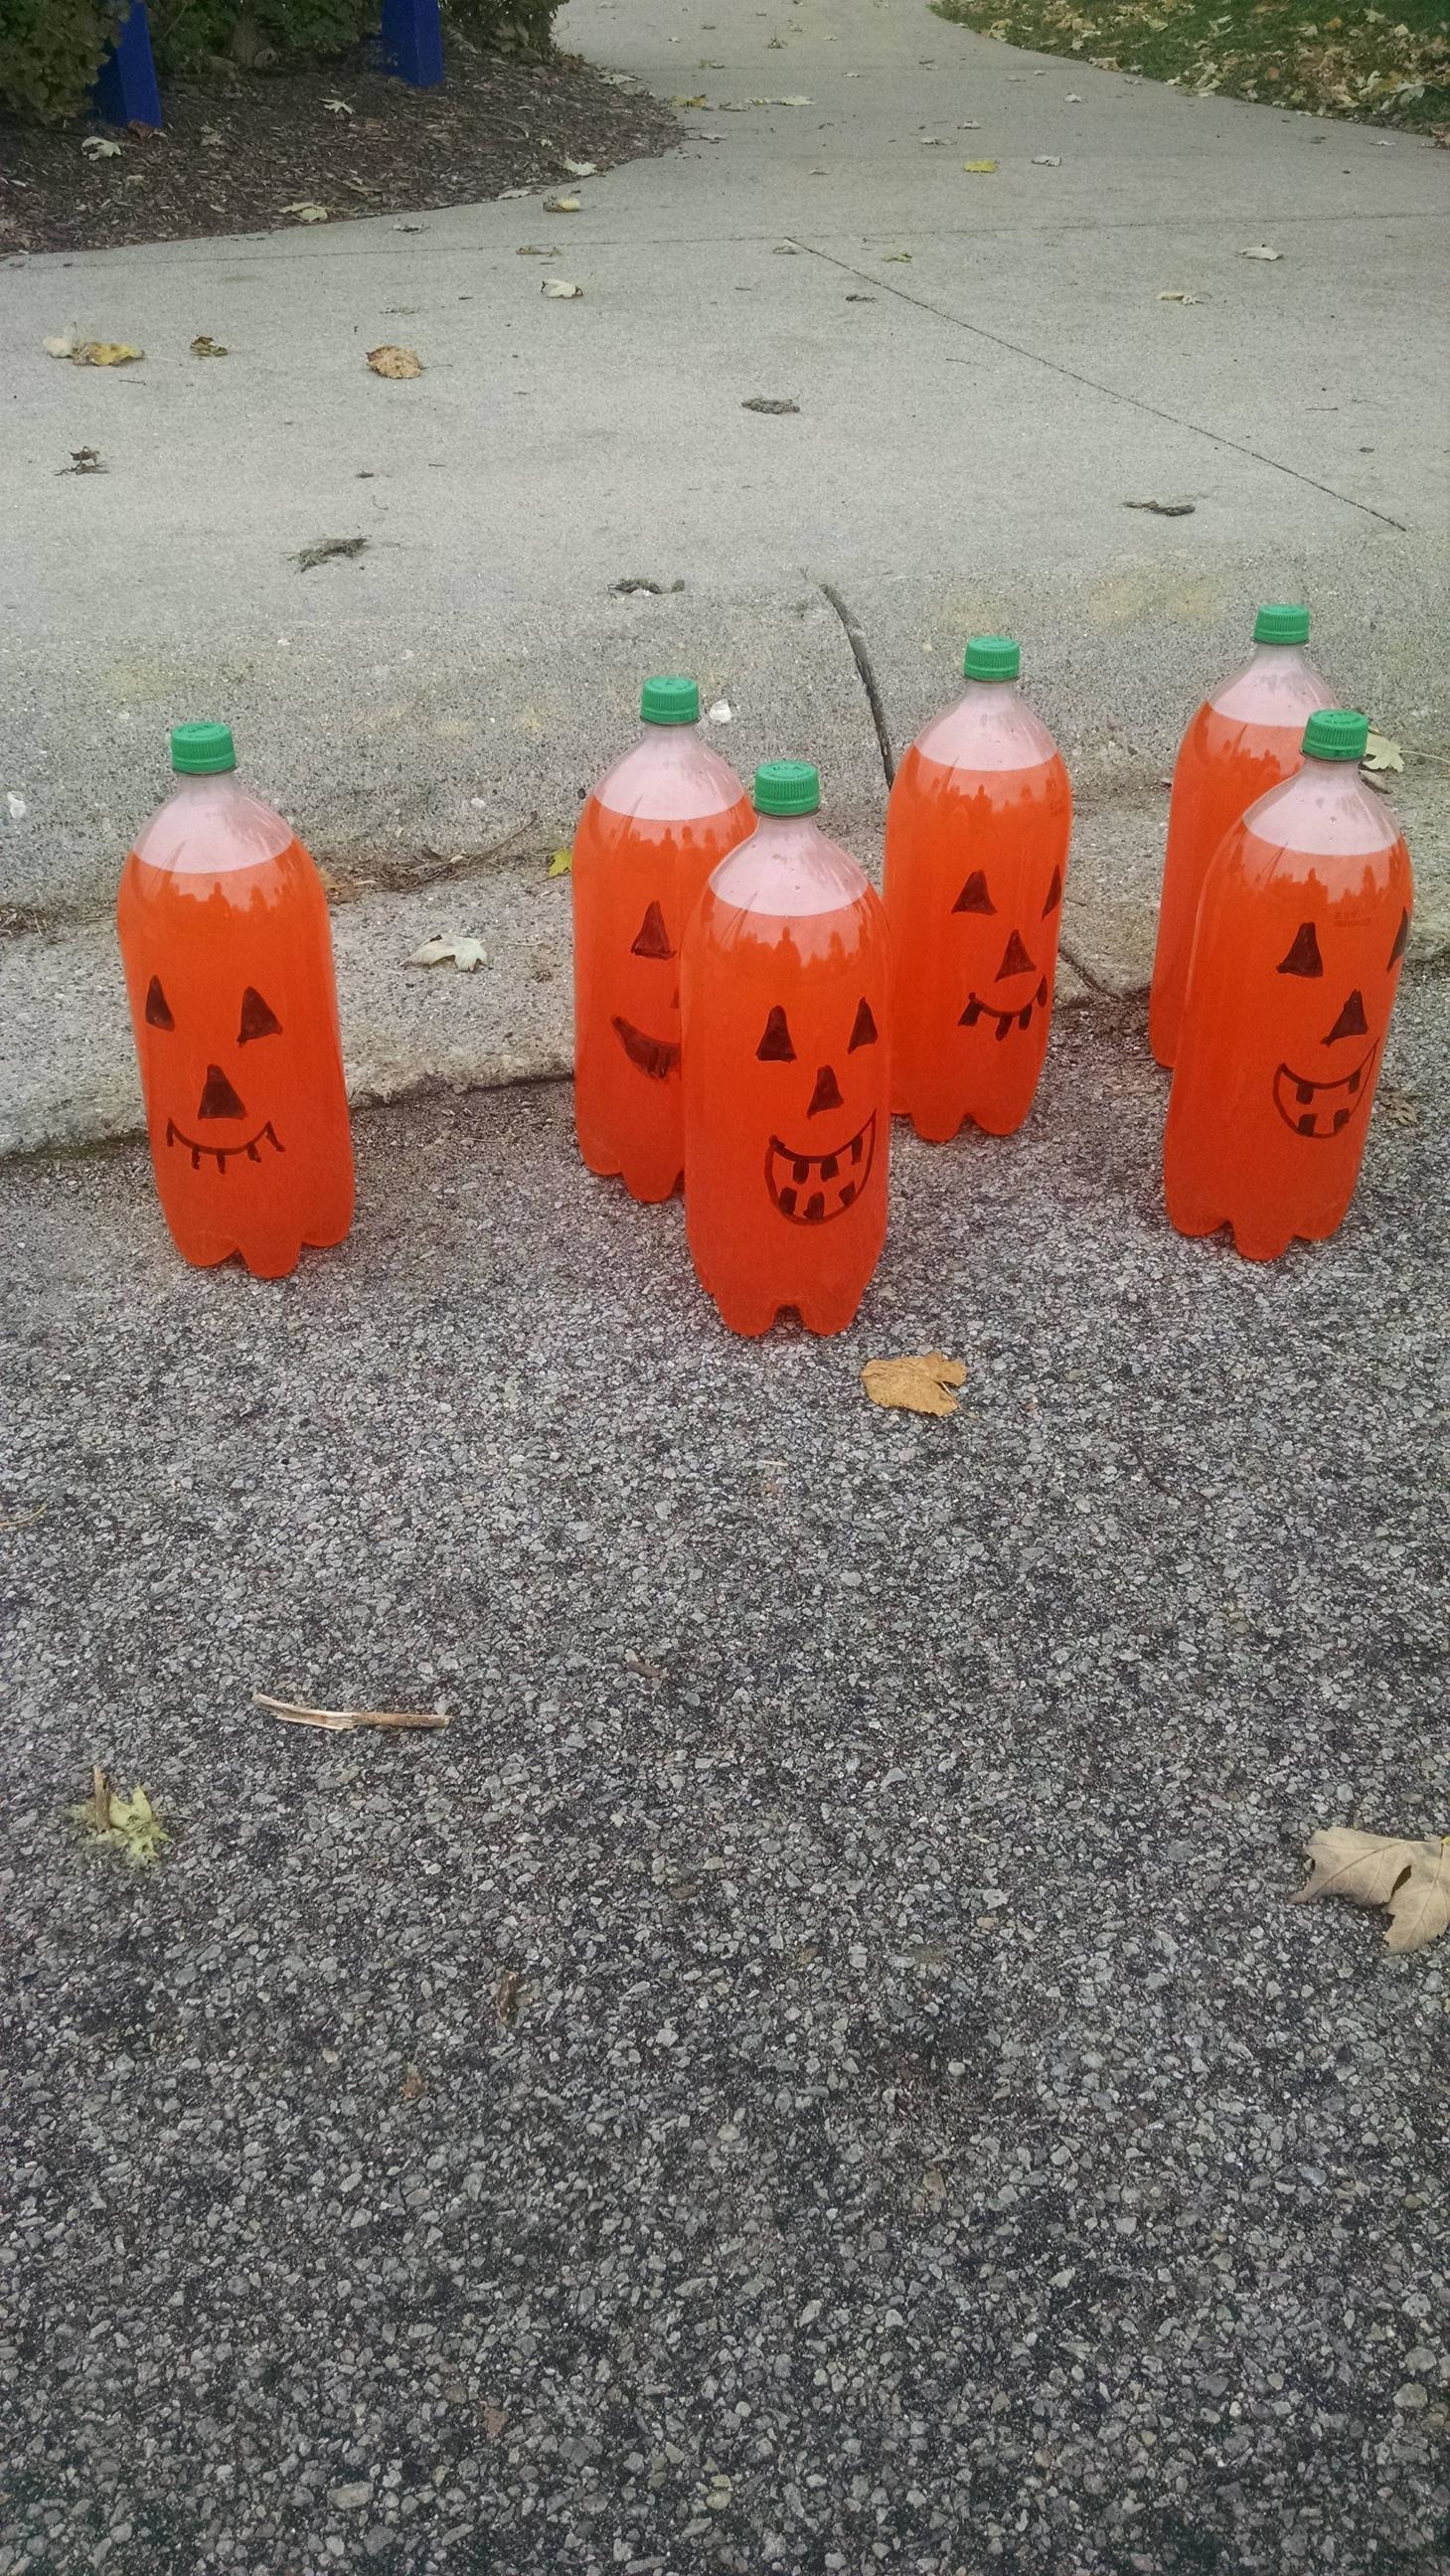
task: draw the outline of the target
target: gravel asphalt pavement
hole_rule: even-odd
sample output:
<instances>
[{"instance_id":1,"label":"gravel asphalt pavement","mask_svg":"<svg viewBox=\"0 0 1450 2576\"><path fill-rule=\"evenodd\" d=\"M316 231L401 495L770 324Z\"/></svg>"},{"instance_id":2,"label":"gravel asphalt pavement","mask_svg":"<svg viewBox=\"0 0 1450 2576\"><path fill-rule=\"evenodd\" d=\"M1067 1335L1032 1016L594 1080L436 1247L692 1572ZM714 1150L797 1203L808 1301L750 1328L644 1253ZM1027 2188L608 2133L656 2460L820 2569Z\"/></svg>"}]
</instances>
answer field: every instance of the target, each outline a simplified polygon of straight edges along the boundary
<instances>
[{"instance_id":1,"label":"gravel asphalt pavement","mask_svg":"<svg viewBox=\"0 0 1450 2576\"><path fill-rule=\"evenodd\" d=\"M351 1244L276 1286L179 1265L134 1146L0 1172L7 1366L0 1541L10 1835L2 1867L9 2193L0 2335L5 2470L0 2576L366 2576L695 2576L695 2570L1225 2576L1280 2569L1423 2576L1450 2568L1446 1945L1395 1959L1373 1915L1287 1903L1318 1823L1418 1833L1450 1825L1445 1750L1446 986L1423 974L1405 988L1359 1201L1338 1241L1264 1271L1167 1231L1155 1164L1164 1093L1134 1003L1063 1014L1036 1119L1006 1146L900 1144L892 1237L860 1323L839 1342L728 1339L693 1286L678 1205L644 1212L577 1167L564 1086L408 1102L359 1119L361 1210ZM97 1763L148 1786L176 1841L148 1874L84 1847L66 1815ZM962 1412L934 1422L873 1410L857 1379L864 1358L934 1346L969 1363ZM389 1738L289 1730L251 1705L256 1688L325 1705L446 1707L447 1732Z\"/></svg>"}]
</instances>

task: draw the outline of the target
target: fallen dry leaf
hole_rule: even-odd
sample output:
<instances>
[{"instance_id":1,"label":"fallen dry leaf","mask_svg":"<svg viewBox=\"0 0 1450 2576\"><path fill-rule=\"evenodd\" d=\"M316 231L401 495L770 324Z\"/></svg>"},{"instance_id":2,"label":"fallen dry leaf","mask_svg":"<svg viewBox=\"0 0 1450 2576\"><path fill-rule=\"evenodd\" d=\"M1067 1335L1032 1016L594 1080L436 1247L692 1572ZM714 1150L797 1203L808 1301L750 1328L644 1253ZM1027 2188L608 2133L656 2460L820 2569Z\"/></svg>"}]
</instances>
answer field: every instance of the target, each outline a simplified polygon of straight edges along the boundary
<instances>
[{"instance_id":1,"label":"fallen dry leaf","mask_svg":"<svg viewBox=\"0 0 1450 2576\"><path fill-rule=\"evenodd\" d=\"M485 2437L492 2442L501 2438L510 2420L506 2409L491 2401L485 2401L481 2410L481 2418Z\"/></svg>"},{"instance_id":2,"label":"fallen dry leaf","mask_svg":"<svg viewBox=\"0 0 1450 2576\"><path fill-rule=\"evenodd\" d=\"M1193 514L1197 503L1188 499L1169 500L1145 499L1124 501L1123 506L1167 517L1179 517Z\"/></svg>"},{"instance_id":3,"label":"fallen dry leaf","mask_svg":"<svg viewBox=\"0 0 1450 2576\"><path fill-rule=\"evenodd\" d=\"M1396 1952L1414 1951L1434 1940L1450 1926L1450 1839L1434 1837L1413 1840L1364 1833L1344 1827L1313 1831L1306 1846L1312 1876L1290 1901L1303 1902L1325 1895L1341 1896L1358 1905L1387 1907L1390 1917L1385 1947Z\"/></svg>"},{"instance_id":4,"label":"fallen dry leaf","mask_svg":"<svg viewBox=\"0 0 1450 2576\"><path fill-rule=\"evenodd\" d=\"M545 298L553 300L571 300L581 298L584 290L576 284L560 278L546 277L541 283L541 293Z\"/></svg>"},{"instance_id":5,"label":"fallen dry leaf","mask_svg":"<svg viewBox=\"0 0 1450 2576\"><path fill-rule=\"evenodd\" d=\"M996 173L997 163L992 159L966 161L962 166L966 173L979 175L988 175Z\"/></svg>"},{"instance_id":6,"label":"fallen dry leaf","mask_svg":"<svg viewBox=\"0 0 1450 2576\"><path fill-rule=\"evenodd\" d=\"M1417 1127L1421 1122L1421 1108L1417 1096L1398 1085L1381 1081L1377 1087L1374 1098L1373 1113L1376 1120L1406 1127Z\"/></svg>"},{"instance_id":7,"label":"fallen dry leaf","mask_svg":"<svg viewBox=\"0 0 1450 2576\"><path fill-rule=\"evenodd\" d=\"M496 2014L502 2027L511 2028L516 2024L520 2011L523 1982L521 1974L517 1969L507 1969L500 1977L495 1996Z\"/></svg>"},{"instance_id":8,"label":"fallen dry leaf","mask_svg":"<svg viewBox=\"0 0 1450 2576\"><path fill-rule=\"evenodd\" d=\"M573 213L581 211L581 201L575 196L556 196L543 200L543 210L556 213Z\"/></svg>"},{"instance_id":9,"label":"fallen dry leaf","mask_svg":"<svg viewBox=\"0 0 1450 2576\"><path fill-rule=\"evenodd\" d=\"M86 475L107 471L99 450L88 446L70 452L72 461L68 466L57 470L62 475Z\"/></svg>"},{"instance_id":10,"label":"fallen dry leaf","mask_svg":"<svg viewBox=\"0 0 1450 2576\"><path fill-rule=\"evenodd\" d=\"M895 264L910 263L914 256L909 252L901 252L899 253L882 255L883 264Z\"/></svg>"},{"instance_id":11,"label":"fallen dry leaf","mask_svg":"<svg viewBox=\"0 0 1450 2576\"><path fill-rule=\"evenodd\" d=\"M410 2063L406 2066L405 2074L401 2088L401 2098L409 2103L422 2097L426 2088L424 2079L416 2064Z\"/></svg>"},{"instance_id":12,"label":"fallen dry leaf","mask_svg":"<svg viewBox=\"0 0 1450 2576\"><path fill-rule=\"evenodd\" d=\"M570 872L572 868L572 848L562 846L555 849L551 855L546 868L546 877L556 878Z\"/></svg>"},{"instance_id":13,"label":"fallen dry leaf","mask_svg":"<svg viewBox=\"0 0 1450 2576\"><path fill-rule=\"evenodd\" d=\"M674 96L670 103L677 108L696 109L706 107L709 103L706 94L691 94Z\"/></svg>"},{"instance_id":14,"label":"fallen dry leaf","mask_svg":"<svg viewBox=\"0 0 1450 2576\"><path fill-rule=\"evenodd\" d=\"M931 1416L947 1416L957 1411L958 1397L952 1390L961 1388L967 1377L966 1365L938 1351L867 1362L861 1372L862 1383L871 1402L887 1409L902 1409Z\"/></svg>"},{"instance_id":15,"label":"fallen dry leaf","mask_svg":"<svg viewBox=\"0 0 1450 2576\"><path fill-rule=\"evenodd\" d=\"M1033 166L1037 166L1057 168L1061 166L1061 156L1054 155L1033 156Z\"/></svg>"},{"instance_id":16,"label":"fallen dry leaf","mask_svg":"<svg viewBox=\"0 0 1450 2576\"><path fill-rule=\"evenodd\" d=\"M352 117L354 113L352 106L340 97L332 97L324 101L325 111L330 115Z\"/></svg>"},{"instance_id":17,"label":"fallen dry leaf","mask_svg":"<svg viewBox=\"0 0 1450 2576\"><path fill-rule=\"evenodd\" d=\"M800 406L792 400L777 398L753 397L744 399L741 407L755 413L770 415L797 414Z\"/></svg>"},{"instance_id":18,"label":"fallen dry leaf","mask_svg":"<svg viewBox=\"0 0 1450 2576\"><path fill-rule=\"evenodd\" d=\"M329 220L329 209L314 201L304 200L291 202L280 209L281 214L295 216L300 223L310 224Z\"/></svg>"},{"instance_id":19,"label":"fallen dry leaf","mask_svg":"<svg viewBox=\"0 0 1450 2576\"><path fill-rule=\"evenodd\" d=\"M662 596L671 593L683 592L686 586L682 577L670 583L664 583L649 577L629 576L617 580L609 585L611 593L628 596L641 593L656 596Z\"/></svg>"},{"instance_id":20,"label":"fallen dry leaf","mask_svg":"<svg viewBox=\"0 0 1450 2576\"><path fill-rule=\"evenodd\" d=\"M95 136L86 137L80 147L84 155L93 162L108 157L121 157L122 144L112 139Z\"/></svg>"},{"instance_id":21,"label":"fallen dry leaf","mask_svg":"<svg viewBox=\"0 0 1450 2576\"><path fill-rule=\"evenodd\" d=\"M435 936L422 944L406 961L409 966L430 967L452 960L461 972L471 973L487 962L486 952L481 942L470 936L443 937Z\"/></svg>"},{"instance_id":22,"label":"fallen dry leaf","mask_svg":"<svg viewBox=\"0 0 1450 2576\"><path fill-rule=\"evenodd\" d=\"M557 245L542 246L524 244L517 246L516 255L534 257L559 256Z\"/></svg>"},{"instance_id":23,"label":"fallen dry leaf","mask_svg":"<svg viewBox=\"0 0 1450 2576\"><path fill-rule=\"evenodd\" d=\"M366 363L372 372L388 380L409 380L419 377L424 370L415 350L391 344L384 344L367 352Z\"/></svg>"},{"instance_id":24,"label":"fallen dry leaf","mask_svg":"<svg viewBox=\"0 0 1450 2576\"><path fill-rule=\"evenodd\" d=\"M706 721L716 724L727 724L733 722L733 711L728 702L723 698L713 703L707 711Z\"/></svg>"},{"instance_id":25,"label":"fallen dry leaf","mask_svg":"<svg viewBox=\"0 0 1450 2576\"><path fill-rule=\"evenodd\" d=\"M1403 772L1404 764L1400 743L1371 729L1361 767L1372 773Z\"/></svg>"},{"instance_id":26,"label":"fallen dry leaf","mask_svg":"<svg viewBox=\"0 0 1450 2576\"><path fill-rule=\"evenodd\" d=\"M1279 250L1268 246L1261 245L1248 247L1241 251L1240 255L1253 260L1267 262L1278 261L1283 255Z\"/></svg>"},{"instance_id":27,"label":"fallen dry leaf","mask_svg":"<svg viewBox=\"0 0 1450 2576\"><path fill-rule=\"evenodd\" d=\"M230 354L226 345L217 343L210 334L199 334L190 345L190 353L196 358L225 358Z\"/></svg>"},{"instance_id":28,"label":"fallen dry leaf","mask_svg":"<svg viewBox=\"0 0 1450 2576\"><path fill-rule=\"evenodd\" d=\"M591 161L578 161L565 157L563 166L571 175L579 180L597 174L597 165Z\"/></svg>"},{"instance_id":29,"label":"fallen dry leaf","mask_svg":"<svg viewBox=\"0 0 1450 2576\"><path fill-rule=\"evenodd\" d=\"M91 1798L70 1810L72 1819L94 1840L105 1844L135 1867L151 1866L170 1847L171 1839L143 1787L138 1784L128 1796L112 1789L101 1766L93 1766Z\"/></svg>"},{"instance_id":30,"label":"fallen dry leaf","mask_svg":"<svg viewBox=\"0 0 1450 2576\"><path fill-rule=\"evenodd\" d=\"M303 573L335 557L355 559L368 547L370 540L364 535L343 538L324 538L307 545L290 557Z\"/></svg>"},{"instance_id":31,"label":"fallen dry leaf","mask_svg":"<svg viewBox=\"0 0 1450 2576\"><path fill-rule=\"evenodd\" d=\"M1184 305L1195 305L1200 299L1188 290L1165 290L1158 293L1157 301L1174 302Z\"/></svg>"},{"instance_id":32,"label":"fallen dry leaf","mask_svg":"<svg viewBox=\"0 0 1450 2576\"><path fill-rule=\"evenodd\" d=\"M291 1703L254 1691L254 1704L271 1711L283 1722L303 1725L331 1732L341 1732L364 1728L392 1731L416 1730L433 1731L445 1728L450 1722L448 1715L442 1712L325 1710L304 1704Z\"/></svg>"},{"instance_id":33,"label":"fallen dry leaf","mask_svg":"<svg viewBox=\"0 0 1450 2576\"><path fill-rule=\"evenodd\" d=\"M47 354L58 359L67 359L76 364L109 367L138 361L144 357L143 349L130 344L81 340L74 325L64 334L47 338L43 344Z\"/></svg>"}]
</instances>

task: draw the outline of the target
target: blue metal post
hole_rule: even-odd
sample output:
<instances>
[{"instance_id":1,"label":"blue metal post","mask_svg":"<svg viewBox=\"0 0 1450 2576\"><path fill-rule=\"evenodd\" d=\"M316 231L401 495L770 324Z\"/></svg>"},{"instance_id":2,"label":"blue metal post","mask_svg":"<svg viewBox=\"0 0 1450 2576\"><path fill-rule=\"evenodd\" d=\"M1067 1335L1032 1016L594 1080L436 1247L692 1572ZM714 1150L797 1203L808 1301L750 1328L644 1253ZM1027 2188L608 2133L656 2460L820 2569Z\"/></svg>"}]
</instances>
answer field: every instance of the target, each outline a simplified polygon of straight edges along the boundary
<instances>
[{"instance_id":1,"label":"blue metal post","mask_svg":"<svg viewBox=\"0 0 1450 2576\"><path fill-rule=\"evenodd\" d=\"M161 129L163 116L153 56L145 0L134 0L119 27L113 49L97 75L92 94L95 111L109 122L120 125L136 124Z\"/></svg>"},{"instance_id":2,"label":"blue metal post","mask_svg":"<svg viewBox=\"0 0 1450 2576\"><path fill-rule=\"evenodd\" d=\"M382 0L381 36L385 67L412 86L424 88L440 85L444 76L439 0Z\"/></svg>"}]
</instances>

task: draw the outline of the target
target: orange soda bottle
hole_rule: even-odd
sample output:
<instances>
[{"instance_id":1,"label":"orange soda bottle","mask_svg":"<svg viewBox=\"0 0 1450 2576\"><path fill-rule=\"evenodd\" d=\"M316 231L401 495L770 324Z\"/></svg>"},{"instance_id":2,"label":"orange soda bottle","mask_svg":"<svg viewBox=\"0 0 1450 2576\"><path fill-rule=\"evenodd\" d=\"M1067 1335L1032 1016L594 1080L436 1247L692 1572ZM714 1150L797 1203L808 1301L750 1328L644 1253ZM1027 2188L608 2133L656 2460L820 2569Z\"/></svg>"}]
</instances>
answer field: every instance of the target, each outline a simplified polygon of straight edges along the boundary
<instances>
[{"instance_id":1,"label":"orange soda bottle","mask_svg":"<svg viewBox=\"0 0 1450 2576\"><path fill-rule=\"evenodd\" d=\"M886 1236L889 1148L888 935L882 904L859 867L814 822L820 801L819 775L809 764L782 760L758 768L753 791L758 827L715 870L686 931L682 966L687 1239L699 1277L732 1330L751 1337L766 1332L782 1308L794 1308L810 1332L831 1335L852 1322Z\"/></svg>"},{"instance_id":2,"label":"orange soda bottle","mask_svg":"<svg viewBox=\"0 0 1450 2576\"><path fill-rule=\"evenodd\" d=\"M1174 771L1149 1013L1150 1042L1156 1061L1169 1068L1175 1061L1197 908L1207 870L1223 838L1256 799L1299 767L1304 727L1311 713L1334 704L1329 689L1303 651L1310 632L1309 610L1292 604L1260 607L1253 630L1256 651L1247 666L1225 682L1196 713L1184 737Z\"/></svg>"},{"instance_id":3,"label":"orange soda bottle","mask_svg":"<svg viewBox=\"0 0 1450 2576\"><path fill-rule=\"evenodd\" d=\"M1199 908L1165 1136L1165 1190L1170 1221L1181 1234L1198 1237L1230 1225L1237 1250L1251 1260L1277 1259L1293 1238L1320 1241L1338 1229L1354 1192L1410 923L1413 889L1409 857L1394 816L1357 774L1369 732L1365 717L1347 710L1313 714L1302 736L1303 767L1255 803L1232 827L1210 866Z\"/></svg>"},{"instance_id":4,"label":"orange soda bottle","mask_svg":"<svg viewBox=\"0 0 1450 2576\"><path fill-rule=\"evenodd\" d=\"M285 821L237 782L232 735L226 726L193 723L173 730L170 757L181 784L143 830L122 871L117 916L158 1194L174 1240L188 1262L209 1267L237 1254L253 1274L277 1278L295 1269L301 1244L333 1245L345 1238L353 1211L354 1175L326 900L314 863Z\"/></svg>"},{"instance_id":5,"label":"orange soda bottle","mask_svg":"<svg viewBox=\"0 0 1450 2576\"><path fill-rule=\"evenodd\" d=\"M994 1135L1010 1134L1024 1122L1036 1093L1049 1036L1072 810L1068 773L1049 732L1017 692L1021 648L1009 638L973 637L964 655L965 695L930 723L902 762L889 798L885 843L885 897L894 950L893 1106L927 1140L946 1141L968 1120Z\"/></svg>"},{"instance_id":6,"label":"orange soda bottle","mask_svg":"<svg viewBox=\"0 0 1450 2576\"><path fill-rule=\"evenodd\" d=\"M680 1069L679 951L684 926L715 864L754 828L751 804L735 772L700 738L698 687L689 679L656 676L645 683L641 696L642 737L609 771L584 805L574 843L572 866L576 1034L575 1109L579 1147L587 1167L600 1176L620 1175L633 1198L649 1203L668 1199L680 1183L685 1148Z\"/></svg>"}]
</instances>

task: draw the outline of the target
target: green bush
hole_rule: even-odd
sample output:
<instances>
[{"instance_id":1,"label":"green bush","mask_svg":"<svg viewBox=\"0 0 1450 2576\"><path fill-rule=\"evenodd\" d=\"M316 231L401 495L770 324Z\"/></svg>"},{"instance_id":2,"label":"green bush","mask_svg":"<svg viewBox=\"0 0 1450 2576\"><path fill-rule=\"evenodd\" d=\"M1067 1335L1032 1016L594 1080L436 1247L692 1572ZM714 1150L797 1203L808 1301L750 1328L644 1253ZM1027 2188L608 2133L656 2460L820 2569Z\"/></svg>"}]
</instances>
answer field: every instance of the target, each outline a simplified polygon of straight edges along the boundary
<instances>
[{"instance_id":1,"label":"green bush","mask_svg":"<svg viewBox=\"0 0 1450 2576\"><path fill-rule=\"evenodd\" d=\"M0 103L39 122L54 122L80 112L114 35L118 15L113 0L0 0Z\"/></svg>"},{"instance_id":2,"label":"green bush","mask_svg":"<svg viewBox=\"0 0 1450 2576\"><path fill-rule=\"evenodd\" d=\"M161 79L194 69L221 55L247 67L266 68L289 60L334 56L378 30L381 0L148 0L153 46ZM80 114L128 0L0 0L0 105L47 124ZM475 44L537 55L547 54L557 0L443 0L445 19Z\"/></svg>"}]
</instances>

